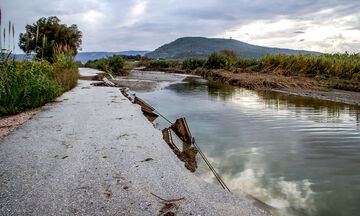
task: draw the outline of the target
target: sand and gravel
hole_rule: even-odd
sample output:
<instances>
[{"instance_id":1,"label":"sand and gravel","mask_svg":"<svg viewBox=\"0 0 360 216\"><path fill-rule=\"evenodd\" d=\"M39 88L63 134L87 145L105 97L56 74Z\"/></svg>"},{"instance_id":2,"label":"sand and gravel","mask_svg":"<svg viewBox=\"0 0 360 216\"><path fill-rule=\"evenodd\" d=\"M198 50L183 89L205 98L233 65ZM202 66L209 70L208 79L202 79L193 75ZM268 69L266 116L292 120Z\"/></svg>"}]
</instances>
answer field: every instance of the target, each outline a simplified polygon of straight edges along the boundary
<instances>
[{"instance_id":1,"label":"sand and gravel","mask_svg":"<svg viewBox=\"0 0 360 216\"><path fill-rule=\"evenodd\" d=\"M190 173L175 155L162 138L161 131L157 130L142 114L139 106L133 104L122 95L118 88L90 86L91 81L80 80L78 86L45 106L28 121L0 141L0 215L165 215L249 215L268 215L264 211L234 195L207 183Z\"/></svg>"},{"instance_id":2,"label":"sand and gravel","mask_svg":"<svg viewBox=\"0 0 360 216\"><path fill-rule=\"evenodd\" d=\"M194 75L177 74L173 73L169 73L157 71L150 71L132 70L128 76L124 77L117 77L116 80L112 80L114 83L124 87L127 87L134 91L139 92L145 92L154 91L165 86L169 85L169 83L179 82L183 80L186 76L192 76Z\"/></svg>"},{"instance_id":3,"label":"sand and gravel","mask_svg":"<svg viewBox=\"0 0 360 216\"><path fill-rule=\"evenodd\" d=\"M28 111L14 115L0 118L0 140L9 134L13 131L19 126L28 120L37 112L38 112L38 108L34 110Z\"/></svg>"},{"instance_id":4,"label":"sand and gravel","mask_svg":"<svg viewBox=\"0 0 360 216\"><path fill-rule=\"evenodd\" d=\"M282 89L278 90L276 89L272 89L272 91L278 92L295 95L314 98L322 100L326 100L331 101L343 103L355 105L360 105L360 92L345 91L343 90L334 89L330 91L319 91L315 90L299 89Z\"/></svg>"}]
</instances>

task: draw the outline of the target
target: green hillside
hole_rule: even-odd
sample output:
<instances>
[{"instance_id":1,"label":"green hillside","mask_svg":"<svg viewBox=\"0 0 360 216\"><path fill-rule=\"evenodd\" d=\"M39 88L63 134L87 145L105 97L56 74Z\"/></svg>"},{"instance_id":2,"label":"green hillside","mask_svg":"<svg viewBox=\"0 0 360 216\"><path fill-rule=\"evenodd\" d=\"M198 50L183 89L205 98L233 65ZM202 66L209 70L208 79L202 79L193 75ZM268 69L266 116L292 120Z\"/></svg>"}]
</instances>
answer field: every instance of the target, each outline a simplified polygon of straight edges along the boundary
<instances>
[{"instance_id":1,"label":"green hillside","mask_svg":"<svg viewBox=\"0 0 360 216\"><path fill-rule=\"evenodd\" d=\"M232 39L219 39L215 38L193 37L184 37L176 40L168 44L163 45L152 52L147 53L146 56L151 58L174 59L183 59L189 57L195 57L206 58L209 54L213 52L217 52L223 49L228 49L233 50L237 52L239 56L247 58L259 58L265 55L270 54L276 54L280 53L285 54L312 54L319 55L320 53L316 52L312 52L301 50L296 50L276 48L272 48L259 46L246 43Z\"/></svg>"}]
</instances>

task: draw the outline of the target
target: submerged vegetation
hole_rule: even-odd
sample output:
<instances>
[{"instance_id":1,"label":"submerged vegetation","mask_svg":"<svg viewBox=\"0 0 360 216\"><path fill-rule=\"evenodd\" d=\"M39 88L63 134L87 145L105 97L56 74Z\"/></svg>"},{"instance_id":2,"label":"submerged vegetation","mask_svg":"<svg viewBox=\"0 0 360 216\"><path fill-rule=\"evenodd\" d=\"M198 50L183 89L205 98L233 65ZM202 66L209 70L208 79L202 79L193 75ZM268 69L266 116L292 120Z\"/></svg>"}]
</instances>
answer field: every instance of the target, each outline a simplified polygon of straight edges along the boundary
<instances>
[{"instance_id":1,"label":"submerged vegetation","mask_svg":"<svg viewBox=\"0 0 360 216\"><path fill-rule=\"evenodd\" d=\"M75 50L67 44L65 39L63 43L54 42L50 56L42 52L41 57L37 55L30 61L26 60L22 61L15 60L15 57L11 55L15 48L15 35L13 26L12 30L13 38L13 49L10 48L10 39L8 44L9 49L1 49L0 64L0 116L16 114L23 111L41 106L50 101L64 92L76 86L78 78L78 70L74 60ZM34 44L39 44L37 35L41 34L38 27L34 35L36 35ZM28 36L24 44L30 44L30 39ZM0 12L0 29L1 27L1 10ZM11 32L9 24L9 37ZM25 51L30 54L32 50ZM44 38L42 45L46 43ZM45 60L51 57L51 61ZM6 43L4 36L4 44ZM40 52L34 51L38 54ZM20 36L20 42L22 40Z\"/></svg>"},{"instance_id":2,"label":"submerged vegetation","mask_svg":"<svg viewBox=\"0 0 360 216\"><path fill-rule=\"evenodd\" d=\"M355 91L360 91L360 56L357 54L338 54L306 55L302 54L294 55L279 54L275 55L268 55L259 59L238 57L234 51L224 49L218 53L213 53L209 55L207 59L195 58L188 58L182 61L176 60L151 60L147 67L154 68L172 68L175 70L183 69L190 73L196 73L205 77L213 76L217 79L222 79L229 83L245 87L249 86L250 82L258 82L255 86L280 88L297 86L300 87L310 87L325 88L329 89L334 88ZM290 85L285 84L291 80L297 82ZM283 83L277 86L276 82Z\"/></svg>"}]
</instances>

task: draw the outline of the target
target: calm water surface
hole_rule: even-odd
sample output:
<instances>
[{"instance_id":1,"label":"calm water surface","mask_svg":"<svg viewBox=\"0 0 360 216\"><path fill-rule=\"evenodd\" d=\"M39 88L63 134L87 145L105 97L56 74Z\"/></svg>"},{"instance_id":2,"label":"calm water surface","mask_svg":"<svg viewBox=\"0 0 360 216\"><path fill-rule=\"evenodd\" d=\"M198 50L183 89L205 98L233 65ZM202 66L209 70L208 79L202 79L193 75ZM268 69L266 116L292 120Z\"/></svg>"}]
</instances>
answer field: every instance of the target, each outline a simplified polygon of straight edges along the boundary
<instances>
[{"instance_id":1,"label":"calm water surface","mask_svg":"<svg viewBox=\"0 0 360 216\"><path fill-rule=\"evenodd\" d=\"M140 93L136 94L153 106L164 115L173 121L180 117L186 117L193 136L200 147L222 177L233 193L241 195L245 192L276 208L279 215L360 215L360 107L272 92L259 92L208 82L200 78L188 77L183 82L170 85L163 89L148 93ZM216 184L216 179L201 165L197 174L207 181Z\"/></svg>"}]
</instances>

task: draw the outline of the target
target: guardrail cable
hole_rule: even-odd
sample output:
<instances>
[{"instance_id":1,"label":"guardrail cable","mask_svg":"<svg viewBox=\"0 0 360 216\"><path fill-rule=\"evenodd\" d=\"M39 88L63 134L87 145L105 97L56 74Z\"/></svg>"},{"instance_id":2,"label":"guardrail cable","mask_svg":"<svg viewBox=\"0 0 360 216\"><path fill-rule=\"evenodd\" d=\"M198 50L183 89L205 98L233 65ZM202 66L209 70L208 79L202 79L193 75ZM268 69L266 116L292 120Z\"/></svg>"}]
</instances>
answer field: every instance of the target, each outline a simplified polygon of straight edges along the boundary
<instances>
[{"instance_id":1,"label":"guardrail cable","mask_svg":"<svg viewBox=\"0 0 360 216\"><path fill-rule=\"evenodd\" d=\"M216 178L224 190L226 190L231 193L230 189L227 186L215 169L211 164L195 141L194 140L193 144L197 149L200 155L209 168ZM164 116L158 111L155 109L156 114L157 114L163 118L165 120L171 125L174 124L171 121Z\"/></svg>"}]
</instances>

